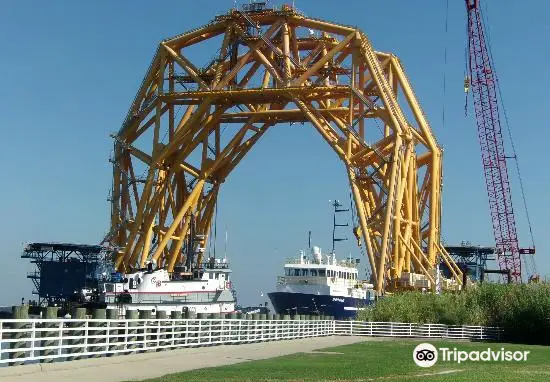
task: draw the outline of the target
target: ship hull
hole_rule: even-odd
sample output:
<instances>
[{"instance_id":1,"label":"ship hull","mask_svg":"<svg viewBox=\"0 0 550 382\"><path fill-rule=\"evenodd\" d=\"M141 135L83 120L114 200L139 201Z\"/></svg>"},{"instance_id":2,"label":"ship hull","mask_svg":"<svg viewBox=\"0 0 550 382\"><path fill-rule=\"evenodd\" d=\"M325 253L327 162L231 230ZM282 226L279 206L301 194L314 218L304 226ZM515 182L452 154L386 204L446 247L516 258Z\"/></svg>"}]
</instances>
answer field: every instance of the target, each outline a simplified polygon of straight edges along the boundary
<instances>
[{"instance_id":1,"label":"ship hull","mask_svg":"<svg viewBox=\"0 0 550 382\"><path fill-rule=\"evenodd\" d=\"M296 314L305 315L316 314L333 316L337 319L355 318L359 310L372 303L370 300L347 297L287 292L273 292L268 294L275 311L278 314L288 314L292 315Z\"/></svg>"}]
</instances>

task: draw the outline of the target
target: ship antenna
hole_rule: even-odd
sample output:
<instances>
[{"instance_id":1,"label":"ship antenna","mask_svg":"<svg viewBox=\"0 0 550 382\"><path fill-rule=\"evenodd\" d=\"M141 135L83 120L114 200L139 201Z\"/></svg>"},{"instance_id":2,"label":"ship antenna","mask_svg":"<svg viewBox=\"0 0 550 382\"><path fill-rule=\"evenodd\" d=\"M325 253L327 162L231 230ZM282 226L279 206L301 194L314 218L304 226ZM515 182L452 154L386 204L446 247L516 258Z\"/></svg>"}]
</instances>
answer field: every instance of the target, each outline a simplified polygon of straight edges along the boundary
<instances>
[{"instance_id":1,"label":"ship antenna","mask_svg":"<svg viewBox=\"0 0 550 382\"><path fill-rule=\"evenodd\" d=\"M224 258L227 262L227 246L228 238L227 225L225 231L225 235L224 252Z\"/></svg>"},{"instance_id":2,"label":"ship antenna","mask_svg":"<svg viewBox=\"0 0 550 382\"><path fill-rule=\"evenodd\" d=\"M311 231L312 230L308 231L308 248L311 253Z\"/></svg>"}]
</instances>

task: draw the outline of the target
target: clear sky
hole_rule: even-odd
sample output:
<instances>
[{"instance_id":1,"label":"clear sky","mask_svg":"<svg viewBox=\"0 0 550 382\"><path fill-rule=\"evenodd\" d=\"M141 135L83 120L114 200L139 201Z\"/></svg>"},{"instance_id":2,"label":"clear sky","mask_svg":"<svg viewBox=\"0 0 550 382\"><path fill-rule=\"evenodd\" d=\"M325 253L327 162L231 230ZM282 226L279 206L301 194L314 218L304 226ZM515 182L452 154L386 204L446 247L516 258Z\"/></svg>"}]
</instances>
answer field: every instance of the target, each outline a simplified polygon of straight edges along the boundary
<instances>
[{"instance_id":1,"label":"clear sky","mask_svg":"<svg viewBox=\"0 0 550 382\"><path fill-rule=\"evenodd\" d=\"M108 194L111 183L111 167L108 160L112 146L109 134L118 130L160 40L201 25L235 5L233 1L96 1L92 2L4 0L0 2L0 145L1 181L0 194L0 259L0 304L12 304L29 295L33 284L24 277L31 265L20 257L24 242L37 241L99 243L109 226ZM464 116L464 90L466 27L464 1L449 0L448 33L445 33L445 0L330 1L296 0L295 6L307 15L359 27L368 34L376 50L391 51L401 59L437 137L444 149L443 238L448 243L493 244L492 231L473 113ZM268 300L259 294L273 289L285 259L307 246L307 232L311 229L314 243L329 251L331 243L331 207L328 201L336 198L348 205L350 193L342 164L310 125L280 125L267 133L223 186L219 205L217 255L224 252L224 230L228 230L227 254L233 267L240 303L255 304ZM521 164L537 248L537 262L540 274L550 276L550 208L547 198L550 185L549 119L550 57L550 1L483 0L490 26L491 45ZM522 246L530 245L516 174L512 172L512 192ZM351 232L346 233L350 240L336 247L341 257L359 254ZM446 75L446 97L442 89L444 71ZM445 68L443 48L447 47L447 64ZM444 104L446 116L444 126L441 120ZM214 52L203 52L209 58Z\"/></svg>"}]
</instances>

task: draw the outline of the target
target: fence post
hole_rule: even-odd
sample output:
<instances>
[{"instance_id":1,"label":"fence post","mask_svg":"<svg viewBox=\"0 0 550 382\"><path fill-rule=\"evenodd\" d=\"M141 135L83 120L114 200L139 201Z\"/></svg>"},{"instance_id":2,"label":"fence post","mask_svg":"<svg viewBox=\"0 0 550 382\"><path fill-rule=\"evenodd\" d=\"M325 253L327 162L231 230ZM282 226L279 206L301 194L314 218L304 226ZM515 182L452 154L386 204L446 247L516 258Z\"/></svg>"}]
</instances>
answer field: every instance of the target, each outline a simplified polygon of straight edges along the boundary
<instances>
[{"instance_id":1,"label":"fence post","mask_svg":"<svg viewBox=\"0 0 550 382\"><path fill-rule=\"evenodd\" d=\"M142 349L140 353L146 352L149 346L149 342L151 338L150 334L152 329L148 327L150 324L151 314L152 314L150 310L139 310L139 319L144 321L140 322L141 328L140 333L142 336L142 341L143 345Z\"/></svg>"},{"instance_id":2,"label":"fence post","mask_svg":"<svg viewBox=\"0 0 550 382\"><path fill-rule=\"evenodd\" d=\"M43 323L43 328L52 328L52 329L57 327L57 323L49 321L57 319L58 307L47 307L42 310L43 317L45 320ZM55 331L41 331L40 337L45 337L45 338L57 336ZM54 345L55 341L50 339L41 342L41 347L50 347ZM42 356L50 356L55 354L55 349L46 349L42 351ZM51 357L46 359L41 359L40 362L43 363L50 363L54 361Z\"/></svg>"},{"instance_id":3,"label":"fence post","mask_svg":"<svg viewBox=\"0 0 550 382\"><path fill-rule=\"evenodd\" d=\"M229 313L227 318L230 320L230 332L229 342L231 343L235 343L238 338L238 333L236 329L237 323L235 320L237 319L237 313L235 312L231 312L233 313Z\"/></svg>"},{"instance_id":4,"label":"fence post","mask_svg":"<svg viewBox=\"0 0 550 382\"><path fill-rule=\"evenodd\" d=\"M182 328L181 327L182 312L173 310L170 314L170 318L174 321L171 321L171 332L170 336L171 342L171 348L174 349L178 347L174 346L180 344L181 332Z\"/></svg>"},{"instance_id":5,"label":"fence post","mask_svg":"<svg viewBox=\"0 0 550 382\"><path fill-rule=\"evenodd\" d=\"M106 325L106 309L93 309L92 314L92 321L88 322L90 327L95 327L99 328ZM91 338L88 342L98 346L91 347L91 352L97 352L101 351L102 346L101 345L103 339L100 337L98 338ZM98 329L94 330L89 330L89 335L98 336L103 336L105 333L105 331ZM93 358L98 358L102 356L99 354L94 354L90 356Z\"/></svg>"},{"instance_id":6,"label":"fence post","mask_svg":"<svg viewBox=\"0 0 550 382\"><path fill-rule=\"evenodd\" d=\"M76 320L85 320L86 310L87 309L79 307L77 308L73 308L72 315L72 320L68 323L68 327L72 329L68 331L70 337L74 337L67 342L75 347L69 348L68 353L73 354L81 353L83 351L82 347L74 346L83 344L83 339L84 331L80 330L75 330L75 328L80 328L84 326L84 322ZM76 356L72 356L67 359L70 360L76 360L82 357Z\"/></svg>"},{"instance_id":7,"label":"fence post","mask_svg":"<svg viewBox=\"0 0 550 382\"><path fill-rule=\"evenodd\" d=\"M119 310L115 308L111 308L106 310L107 319L112 320L118 320L114 323L110 321L107 324L107 343L106 350L117 350L120 339L121 338L117 336L122 332L118 328L119 324L118 319L119 321ZM107 353L107 356L111 356L116 353ZM117 329L112 330L112 327L116 327Z\"/></svg>"},{"instance_id":8,"label":"fence post","mask_svg":"<svg viewBox=\"0 0 550 382\"><path fill-rule=\"evenodd\" d=\"M198 344L198 339L199 333L197 327L199 321L194 321L197 317L197 312L187 311L186 314L186 324L185 343L187 344L191 343L192 344Z\"/></svg>"},{"instance_id":9,"label":"fence post","mask_svg":"<svg viewBox=\"0 0 550 382\"><path fill-rule=\"evenodd\" d=\"M224 314L220 313L213 313L212 315L212 319L216 321L212 321L213 326L212 327L211 338L211 342L216 343L222 341L222 329L223 321L222 321Z\"/></svg>"},{"instance_id":10,"label":"fence post","mask_svg":"<svg viewBox=\"0 0 550 382\"><path fill-rule=\"evenodd\" d=\"M203 346L204 345L204 341L203 339L205 335L203 334L207 333L207 329L204 329L206 322L202 320L206 320L208 316L207 313L197 313L198 324L198 328L196 328L195 327L198 338L197 339L197 345Z\"/></svg>"},{"instance_id":11,"label":"fence post","mask_svg":"<svg viewBox=\"0 0 550 382\"><path fill-rule=\"evenodd\" d=\"M126 332L125 345L126 349L134 349L138 346L135 342L137 341L137 331L136 327L138 326L138 322L134 321L139 318L139 312L136 310L125 310L125 316L126 320L132 320L126 322ZM135 352L130 352L126 354L134 353Z\"/></svg>"},{"instance_id":12,"label":"fence post","mask_svg":"<svg viewBox=\"0 0 550 382\"><path fill-rule=\"evenodd\" d=\"M12 313L13 319L28 319L28 305L23 305L19 306L12 306ZM25 350L15 352L9 352L9 359L25 358ZM27 347L29 344L25 341L20 342L12 342L10 345L11 349L19 349ZM22 339L27 337L27 333L21 332L13 333L8 337L16 339ZM11 329L24 329L27 325L24 323L17 322L19 323L12 323L10 326ZM10 362L9 365L12 366L22 365L23 362L16 362ZM31 347L34 347L34 344L31 344Z\"/></svg>"},{"instance_id":13,"label":"fence post","mask_svg":"<svg viewBox=\"0 0 550 382\"><path fill-rule=\"evenodd\" d=\"M161 351L166 350L165 348L167 344L167 338L166 334L167 330L166 328L167 324L167 312L165 311L157 311L156 316L157 322L158 322L157 345L158 347L156 351Z\"/></svg>"}]
</instances>

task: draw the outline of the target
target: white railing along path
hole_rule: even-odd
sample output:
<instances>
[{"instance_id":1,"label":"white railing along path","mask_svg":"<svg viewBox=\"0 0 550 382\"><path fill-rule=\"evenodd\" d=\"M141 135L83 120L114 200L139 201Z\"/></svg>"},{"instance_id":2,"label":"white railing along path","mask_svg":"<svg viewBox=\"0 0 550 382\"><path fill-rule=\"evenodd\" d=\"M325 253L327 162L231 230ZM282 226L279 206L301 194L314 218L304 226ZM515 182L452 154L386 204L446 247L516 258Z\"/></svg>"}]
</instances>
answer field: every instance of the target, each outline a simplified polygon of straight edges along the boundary
<instances>
[{"instance_id":1,"label":"white railing along path","mask_svg":"<svg viewBox=\"0 0 550 382\"><path fill-rule=\"evenodd\" d=\"M37 362L64 361L83 358L151 351L167 350L180 348L294 339L335 335L342 336L349 335L379 337L437 338L479 340L501 340L502 329L476 326L463 326L459 327L435 324L318 320L258 320L236 319L88 319L12 319L0 321L0 366Z\"/></svg>"}]
</instances>

